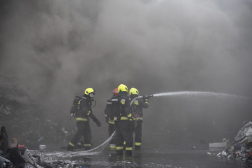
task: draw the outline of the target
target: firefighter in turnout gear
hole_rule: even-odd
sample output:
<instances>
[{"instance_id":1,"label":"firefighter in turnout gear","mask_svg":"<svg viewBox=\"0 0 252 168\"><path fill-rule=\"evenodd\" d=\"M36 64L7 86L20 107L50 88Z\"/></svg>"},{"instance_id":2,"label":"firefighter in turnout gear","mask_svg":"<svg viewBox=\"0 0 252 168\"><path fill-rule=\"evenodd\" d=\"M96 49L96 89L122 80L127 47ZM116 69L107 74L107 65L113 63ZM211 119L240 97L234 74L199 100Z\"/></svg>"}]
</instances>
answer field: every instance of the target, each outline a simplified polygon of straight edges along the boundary
<instances>
[{"instance_id":1,"label":"firefighter in turnout gear","mask_svg":"<svg viewBox=\"0 0 252 168\"><path fill-rule=\"evenodd\" d=\"M127 95L128 93L128 89L126 85L122 84L121 83L118 87L118 93L119 91L118 98L119 96L118 107L118 111L114 114L116 122L116 150L118 155L122 155L123 153L123 144L125 140L126 142L125 149L125 153L127 156L131 156L132 155L133 139L131 127L133 121L132 119L132 115L130 105L130 99Z\"/></svg>"},{"instance_id":2,"label":"firefighter in turnout gear","mask_svg":"<svg viewBox=\"0 0 252 168\"><path fill-rule=\"evenodd\" d=\"M107 101L107 104L105 110L105 117L106 121L109 125L108 130L109 134L109 138L115 130L114 111L113 113L114 110L118 110L118 88L115 88L113 91L113 95L110 100L109 98ZM115 137L113 137L113 138L110 142L110 150L116 150ZM117 108L113 107L116 106L117 106Z\"/></svg>"},{"instance_id":3,"label":"firefighter in turnout gear","mask_svg":"<svg viewBox=\"0 0 252 168\"><path fill-rule=\"evenodd\" d=\"M96 123L97 127L101 127L101 123L100 122L95 116L92 111L92 101L94 101L94 97L95 91L93 88L87 88L85 91L83 96L79 99L78 104L77 110L74 112L72 107L70 113L71 111L71 116L75 116L76 119L77 131L76 133L69 143L67 147L68 152L69 151L72 151L77 142L78 142L83 135L84 138L84 146L85 150L87 150L91 149L91 131L89 123L89 118L90 118ZM74 103L75 102L78 97L75 97Z\"/></svg>"},{"instance_id":4,"label":"firefighter in turnout gear","mask_svg":"<svg viewBox=\"0 0 252 168\"><path fill-rule=\"evenodd\" d=\"M149 105L148 100L144 95L142 99L137 99L133 102L131 106L132 110L133 119L135 123L133 129L133 133L135 133L135 150L140 150L141 145L142 141L142 130L143 116L143 112L142 108L148 108ZM130 94L130 98L133 99L139 95L139 91L135 88L131 88L129 94Z\"/></svg>"}]
</instances>

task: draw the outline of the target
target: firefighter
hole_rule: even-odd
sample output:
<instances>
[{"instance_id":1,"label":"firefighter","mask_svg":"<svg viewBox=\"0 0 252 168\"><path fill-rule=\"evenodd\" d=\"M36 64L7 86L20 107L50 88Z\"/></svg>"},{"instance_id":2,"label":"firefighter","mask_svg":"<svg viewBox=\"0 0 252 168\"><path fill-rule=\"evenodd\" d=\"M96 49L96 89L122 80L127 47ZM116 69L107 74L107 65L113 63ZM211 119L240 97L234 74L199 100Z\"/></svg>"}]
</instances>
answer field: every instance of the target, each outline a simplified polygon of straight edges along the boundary
<instances>
[{"instance_id":1,"label":"firefighter","mask_svg":"<svg viewBox=\"0 0 252 168\"><path fill-rule=\"evenodd\" d=\"M126 142L125 149L125 153L127 156L131 156L132 154L133 139L131 127L132 123L132 117L130 105L130 99L127 95L128 93L128 89L126 85L122 84L121 83L118 87L118 89L119 95L118 93L119 100L118 105L119 103L119 109L115 115L116 121L116 150L118 155L122 155L123 153L123 144L125 140Z\"/></svg>"},{"instance_id":2,"label":"firefighter","mask_svg":"<svg viewBox=\"0 0 252 168\"><path fill-rule=\"evenodd\" d=\"M114 106L119 106L117 105L118 103L118 88L115 88L113 91L113 95L110 100L109 98L107 101L107 104L105 110L105 117L106 121L109 125L108 126L109 138L115 130L115 129L114 113L113 112L115 108ZM116 148L115 141L115 137L113 137L113 138L110 142L110 150L115 150ZM115 109L118 110L118 108Z\"/></svg>"},{"instance_id":3,"label":"firefighter","mask_svg":"<svg viewBox=\"0 0 252 168\"><path fill-rule=\"evenodd\" d=\"M90 118L96 123L97 127L101 127L101 123L100 122L95 116L93 113L92 108L92 101L94 101L94 97L95 91L93 88L87 88L85 91L83 96L82 96L78 102L78 107L76 112L74 115L76 119L77 131L76 133L69 143L67 147L67 148L68 151L72 151L77 142L78 142L83 135L84 139L84 146L85 150L87 150L91 149L91 131L89 123L89 118Z\"/></svg>"},{"instance_id":4,"label":"firefighter","mask_svg":"<svg viewBox=\"0 0 252 168\"><path fill-rule=\"evenodd\" d=\"M134 100L134 101L131 106L132 110L133 119L135 123L133 129L133 133L135 133L135 150L140 150L142 141L142 130L143 116L143 112L142 108L148 108L149 105L148 100L144 95L142 99L138 99ZM129 94L130 94L130 98L133 99L139 95L139 91L135 88L131 88Z\"/></svg>"}]
</instances>

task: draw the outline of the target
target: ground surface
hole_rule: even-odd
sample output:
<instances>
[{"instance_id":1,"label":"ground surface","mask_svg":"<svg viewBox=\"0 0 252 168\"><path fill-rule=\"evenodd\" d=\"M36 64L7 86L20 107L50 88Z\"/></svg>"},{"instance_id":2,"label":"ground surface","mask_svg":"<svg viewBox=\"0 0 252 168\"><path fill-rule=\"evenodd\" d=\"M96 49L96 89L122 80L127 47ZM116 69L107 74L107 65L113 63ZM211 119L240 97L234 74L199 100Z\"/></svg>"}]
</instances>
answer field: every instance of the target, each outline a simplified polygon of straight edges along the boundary
<instances>
[{"instance_id":1,"label":"ground surface","mask_svg":"<svg viewBox=\"0 0 252 168\"><path fill-rule=\"evenodd\" d=\"M178 147L175 148L171 146L167 147L161 146L155 146L146 148L139 152L135 152L132 157L121 156L117 156L114 152L108 152L107 148L104 149L102 153L91 153L84 156L79 157L59 159L71 164L77 164L82 166L86 168L90 167L95 168L107 168L120 167L127 168L125 167L140 168L159 168L157 167L164 168L224 168L244 168L249 167L247 164L239 160L228 160L225 158L219 158L215 156L217 152L208 153L208 150L202 149L190 149L183 147L178 148Z\"/></svg>"}]
</instances>

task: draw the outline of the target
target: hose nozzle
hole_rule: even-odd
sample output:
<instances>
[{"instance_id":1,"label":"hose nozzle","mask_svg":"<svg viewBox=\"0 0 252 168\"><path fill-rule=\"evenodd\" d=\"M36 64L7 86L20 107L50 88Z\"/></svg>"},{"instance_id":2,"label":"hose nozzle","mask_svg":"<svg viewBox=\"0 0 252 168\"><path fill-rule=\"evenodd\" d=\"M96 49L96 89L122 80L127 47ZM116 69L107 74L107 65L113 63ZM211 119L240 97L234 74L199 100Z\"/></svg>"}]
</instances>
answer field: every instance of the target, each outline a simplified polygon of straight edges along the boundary
<instances>
[{"instance_id":1,"label":"hose nozzle","mask_svg":"<svg viewBox=\"0 0 252 168\"><path fill-rule=\"evenodd\" d=\"M153 95L147 95L144 97L148 98L153 97Z\"/></svg>"},{"instance_id":2,"label":"hose nozzle","mask_svg":"<svg viewBox=\"0 0 252 168\"><path fill-rule=\"evenodd\" d=\"M150 99L148 98L153 97L153 95L147 95L143 96L138 96L138 99L145 98Z\"/></svg>"}]
</instances>

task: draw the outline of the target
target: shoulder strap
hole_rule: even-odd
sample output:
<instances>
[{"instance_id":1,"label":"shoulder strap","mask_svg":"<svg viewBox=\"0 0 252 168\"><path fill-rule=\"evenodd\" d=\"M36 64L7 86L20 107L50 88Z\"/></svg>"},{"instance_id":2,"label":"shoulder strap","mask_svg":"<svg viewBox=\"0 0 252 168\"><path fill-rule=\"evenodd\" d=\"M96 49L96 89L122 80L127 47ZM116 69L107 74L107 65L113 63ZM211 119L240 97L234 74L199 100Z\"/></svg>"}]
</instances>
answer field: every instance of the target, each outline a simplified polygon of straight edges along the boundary
<instances>
[{"instance_id":1,"label":"shoulder strap","mask_svg":"<svg viewBox=\"0 0 252 168\"><path fill-rule=\"evenodd\" d=\"M80 103L82 99L82 98L86 99L87 98L83 96L83 97L81 97L78 102L79 106L80 104Z\"/></svg>"},{"instance_id":2,"label":"shoulder strap","mask_svg":"<svg viewBox=\"0 0 252 168\"><path fill-rule=\"evenodd\" d=\"M123 106L124 105L126 101L126 97L125 96L121 96L123 97L120 97L120 102Z\"/></svg>"},{"instance_id":3,"label":"shoulder strap","mask_svg":"<svg viewBox=\"0 0 252 168\"><path fill-rule=\"evenodd\" d=\"M112 104L112 99L108 99L107 102L108 105Z\"/></svg>"}]
</instances>

